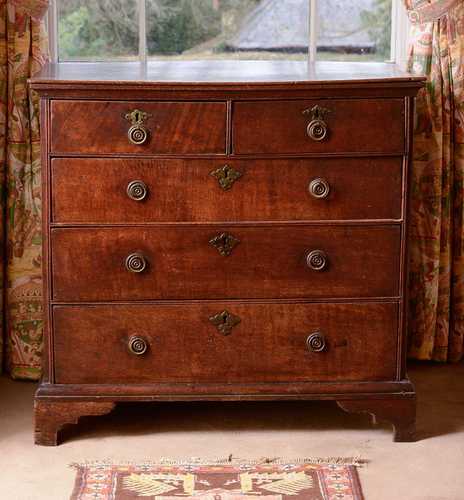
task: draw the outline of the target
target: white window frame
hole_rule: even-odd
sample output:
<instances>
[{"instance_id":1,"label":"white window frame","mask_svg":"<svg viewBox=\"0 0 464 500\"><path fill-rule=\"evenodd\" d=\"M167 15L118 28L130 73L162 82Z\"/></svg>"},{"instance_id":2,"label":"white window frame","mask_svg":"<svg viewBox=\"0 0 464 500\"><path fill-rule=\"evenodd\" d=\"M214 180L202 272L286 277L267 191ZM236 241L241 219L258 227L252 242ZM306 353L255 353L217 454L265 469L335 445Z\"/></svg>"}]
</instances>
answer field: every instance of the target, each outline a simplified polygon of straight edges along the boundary
<instances>
[{"instance_id":1,"label":"white window frame","mask_svg":"<svg viewBox=\"0 0 464 500\"><path fill-rule=\"evenodd\" d=\"M391 60L386 62L397 64L404 69L407 63L407 54L409 23L407 14L402 0L392 0L392 23L391 46ZM47 20L49 37L50 57L52 62L58 62L58 23L57 0L50 0L50 5ZM139 40L139 59L143 62L147 62L146 25L146 5L145 0L137 0L138 4ZM325 0L308 0L310 3L310 21L309 62L313 62L316 60L317 46L317 2Z\"/></svg>"}]
</instances>

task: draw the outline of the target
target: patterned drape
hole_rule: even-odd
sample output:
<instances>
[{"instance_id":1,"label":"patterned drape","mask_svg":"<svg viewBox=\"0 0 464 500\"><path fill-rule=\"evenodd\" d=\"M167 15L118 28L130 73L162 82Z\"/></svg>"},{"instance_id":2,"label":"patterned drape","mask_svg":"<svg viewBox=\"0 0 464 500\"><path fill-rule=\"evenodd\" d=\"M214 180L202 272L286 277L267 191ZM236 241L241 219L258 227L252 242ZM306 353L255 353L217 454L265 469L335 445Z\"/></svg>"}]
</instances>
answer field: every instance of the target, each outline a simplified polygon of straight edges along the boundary
<instances>
[{"instance_id":1,"label":"patterned drape","mask_svg":"<svg viewBox=\"0 0 464 500\"><path fill-rule=\"evenodd\" d=\"M417 359L455 362L462 359L464 346L464 208L463 194L464 166L464 0L405 0L412 26L412 39L410 53L410 69L417 73L427 74L428 80L427 85L417 98L415 145L412 180L412 229L410 237L411 260L410 283L410 338L409 355Z\"/></svg>"},{"instance_id":2,"label":"patterned drape","mask_svg":"<svg viewBox=\"0 0 464 500\"><path fill-rule=\"evenodd\" d=\"M30 94L26 80L46 63L47 45L46 35L42 19L48 6L48 0L0 0L0 141L1 225L1 251L0 270L3 284L2 303L2 331L0 335L0 364L3 359L6 368L14 378L37 379L40 375L42 340L42 322L41 243L40 160L38 107L38 96Z\"/></svg>"}]
</instances>

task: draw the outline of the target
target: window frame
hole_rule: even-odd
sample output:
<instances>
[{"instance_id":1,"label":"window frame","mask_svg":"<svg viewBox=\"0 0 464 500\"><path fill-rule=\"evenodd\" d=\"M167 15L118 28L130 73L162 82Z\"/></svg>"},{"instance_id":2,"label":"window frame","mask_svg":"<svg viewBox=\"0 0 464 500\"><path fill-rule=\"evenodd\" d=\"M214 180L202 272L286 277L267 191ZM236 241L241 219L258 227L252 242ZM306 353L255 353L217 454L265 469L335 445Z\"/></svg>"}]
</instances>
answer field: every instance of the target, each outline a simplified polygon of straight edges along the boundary
<instances>
[{"instance_id":1,"label":"window frame","mask_svg":"<svg viewBox=\"0 0 464 500\"><path fill-rule=\"evenodd\" d=\"M392 22L391 45L391 58L386 63L398 64L403 70L407 64L407 55L409 24L407 13L402 0L392 0ZM48 30L49 38L50 58L52 62L59 62L58 33L58 17L57 0L50 0L50 4L46 21ZM148 59L146 37L146 0L137 0L138 6L139 46L139 51L138 58L141 62L146 63ZM310 33L308 58L310 63L316 61L317 51L317 2L325 0L308 0L310 4L310 20L309 33ZM363 64L369 64L368 61Z\"/></svg>"}]
</instances>

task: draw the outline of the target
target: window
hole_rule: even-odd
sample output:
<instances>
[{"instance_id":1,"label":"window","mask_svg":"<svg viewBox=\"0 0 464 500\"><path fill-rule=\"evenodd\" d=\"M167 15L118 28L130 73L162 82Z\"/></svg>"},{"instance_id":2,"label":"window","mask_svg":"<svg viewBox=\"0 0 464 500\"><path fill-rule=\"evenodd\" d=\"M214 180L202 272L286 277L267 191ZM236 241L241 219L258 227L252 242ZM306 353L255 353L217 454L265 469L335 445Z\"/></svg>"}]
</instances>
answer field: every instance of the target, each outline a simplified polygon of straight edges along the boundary
<instances>
[{"instance_id":1,"label":"window","mask_svg":"<svg viewBox=\"0 0 464 500\"><path fill-rule=\"evenodd\" d=\"M402 61L404 57L407 20L400 0L53 0L49 18L49 29L53 59L63 61L83 60L190 59L286 59L305 60L309 57L314 60L375 61Z\"/></svg>"}]
</instances>

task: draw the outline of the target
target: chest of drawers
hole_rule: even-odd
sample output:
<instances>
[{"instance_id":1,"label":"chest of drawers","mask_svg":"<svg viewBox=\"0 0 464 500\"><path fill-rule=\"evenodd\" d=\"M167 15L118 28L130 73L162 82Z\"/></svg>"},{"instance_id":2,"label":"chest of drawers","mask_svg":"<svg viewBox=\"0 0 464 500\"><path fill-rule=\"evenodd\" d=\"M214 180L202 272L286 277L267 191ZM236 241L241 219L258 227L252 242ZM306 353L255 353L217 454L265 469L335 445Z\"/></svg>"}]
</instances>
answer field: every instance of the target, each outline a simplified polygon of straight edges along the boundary
<instances>
[{"instance_id":1,"label":"chest of drawers","mask_svg":"<svg viewBox=\"0 0 464 500\"><path fill-rule=\"evenodd\" d=\"M387 65L319 64L308 68L303 62L155 63L145 66L129 63L49 65L31 84L40 95L43 157L43 184L45 328L44 377L35 397L36 443L55 445L60 428L84 415L106 414L119 401L332 399L347 411L370 413L394 425L396 440L412 440L415 420L415 392L405 373L407 198L413 100L423 81Z\"/></svg>"}]
</instances>

